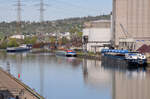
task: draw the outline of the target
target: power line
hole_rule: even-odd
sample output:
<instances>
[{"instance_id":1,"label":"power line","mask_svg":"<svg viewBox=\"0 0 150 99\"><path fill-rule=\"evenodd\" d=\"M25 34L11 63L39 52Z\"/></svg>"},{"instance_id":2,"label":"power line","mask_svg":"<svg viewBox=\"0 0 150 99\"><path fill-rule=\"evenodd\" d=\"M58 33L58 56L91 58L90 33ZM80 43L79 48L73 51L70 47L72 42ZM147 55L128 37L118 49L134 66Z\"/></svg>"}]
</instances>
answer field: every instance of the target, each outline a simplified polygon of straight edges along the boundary
<instances>
[{"instance_id":1,"label":"power line","mask_svg":"<svg viewBox=\"0 0 150 99\"><path fill-rule=\"evenodd\" d=\"M56 4L60 3L64 4L68 6L75 7L73 8L84 10L85 13L86 11L89 12L89 10L92 11L98 11L100 10L96 9L89 7L91 8L83 6L82 6L78 4L68 2L59 0L54 0L54 2L58 3Z\"/></svg>"},{"instance_id":2,"label":"power line","mask_svg":"<svg viewBox=\"0 0 150 99\"><path fill-rule=\"evenodd\" d=\"M70 14L72 15L79 14L77 13L84 14L90 15L89 11L85 10L86 11L76 9L68 8L57 5L53 5L51 8L51 9L55 9L61 11L63 11L63 13L69 13L70 16Z\"/></svg>"},{"instance_id":3,"label":"power line","mask_svg":"<svg viewBox=\"0 0 150 99\"><path fill-rule=\"evenodd\" d=\"M72 12L76 12L84 14L82 13L85 13L81 11L77 11L75 10L76 11L71 10L71 12L68 8L68 11L66 8L62 7L59 6L59 9L56 5L54 8L54 6L50 9L53 10L54 9L56 11L60 11L64 14L74 15L77 14Z\"/></svg>"},{"instance_id":4,"label":"power line","mask_svg":"<svg viewBox=\"0 0 150 99\"><path fill-rule=\"evenodd\" d=\"M54 6L57 7L57 10L65 10L62 12L67 12L65 11L73 13L75 16L75 14L79 14L80 12L80 14L88 16L97 15L101 14L103 12L100 12L101 11L97 9L97 11L90 8L87 8L82 6L82 7L78 5L77 5L67 2L56 0L52 2L56 3L57 4L53 4L52 8L54 8ZM61 5L60 7L61 4L66 5L62 7ZM96 14L98 11L99 13L100 14ZM68 8L69 7L71 8Z\"/></svg>"},{"instance_id":5,"label":"power line","mask_svg":"<svg viewBox=\"0 0 150 99\"><path fill-rule=\"evenodd\" d=\"M54 7L54 5L51 9L52 12L54 9L56 14L56 11L61 13L58 14L64 13L63 14L69 15L70 17L74 17L74 16L79 17L83 17L82 16L84 17L86 13L87 14L88 13L82 12L84 11L79 11L76 10L72 11L74 10L69 11L71 10L66 10L66 8L61 7L60 6L58 10L58 7ZM77 16L75 15L78 13L76 12L80 13L80 16L77 15ZM89 12L88 15L87 16L90 16ZM98 14L97 13L97 15L98 15Z\"/></svg>"}]
</instances>

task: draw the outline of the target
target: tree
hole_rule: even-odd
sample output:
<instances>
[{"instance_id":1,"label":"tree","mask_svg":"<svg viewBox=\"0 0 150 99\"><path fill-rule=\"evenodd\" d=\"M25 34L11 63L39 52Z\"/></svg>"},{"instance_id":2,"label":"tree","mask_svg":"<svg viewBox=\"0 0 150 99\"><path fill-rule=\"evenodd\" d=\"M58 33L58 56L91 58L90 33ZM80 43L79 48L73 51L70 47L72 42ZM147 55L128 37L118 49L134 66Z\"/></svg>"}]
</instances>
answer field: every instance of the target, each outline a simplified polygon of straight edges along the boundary
<instances>
[{"instance_id":1,"label":"tree","mask_svg":"<svg viewBox=\"0 0 150 99\"><path fill-rule=\"evenodd\" d=\"M83 33L79 27L75 27L70 30L71 36L72 45L76 46L83 45L81 44L82 42L82 35Z\"/></svg>"},{"instance_id":2,"label":"tree","mask_svg":"<svg viewBox=\"0 0 150 99\"><path fill-rule=\"evenodd\" d=\"M66 37L63 37L62 40L62 44L64 44L64 45L70 42L69 41Z\"/></svg>"},{"instance_id":3,"label":"tree","mask_svg":"<svg viewBox=\"0 0 150 99\"><path fill-rule=\"evenodd\" d=\"M7 41L5 40L3 40L0 45L1 50L2 49L6 49L7 47Z\"/></svg>"},{"instance_id":4,"label":"tree","mask_svg":"<svg viewBox=\"0 0 150 99\"><path fill-rule=\"evenodd\" d=\"M24 42L26 44L30 44L31 43L30 40L31 42L31 37L25 37Z\"/></svg>"},{"instance_id":5,"label":"tree","mask_svg":"<svg viewBox=\"0 0 150 99\"><path fill-rule=\"evenodd\" d=\"M35 36L31 38L30 43L31 44L35 44L37 41L37 36L36 38Z\"/></svg>"},{"instance_id":6,"label":"tree","mask_svg":"<svg viewBox=\"0 0 150 99\"><path fill-rule=\"evenodd\" d=\"M18 47L19 45L20 44L16 41L18 40L14 38L10 38L8 41L7 46L10 47Z\"/></svg>"},{"instance_id":7,"label":"tree","mask_svg":"<svg viewBox=\"0 0 150 99\"><path fill-rule=\"evenodd\" d=\"M24 42L26 44L35 44L37 41L37 37L35 36L33 37L25 37Z\"/></svg>"},{"instance_id":8,"label":"tree","mask_svg":"<svg viewBox=\"0 0 150 99\"><path fill-rule=\"evenodd\" d=\"M56 37L50 37L50 43L55 43L56 41Z\"/></svg>"},{"instance_id":9,"label":"tree","mask_svg":"<svg viewBox=\"0 0 150 99\"><path fill-rule=\"evenodd\" d=\"M83 33L84 32L77 32L77 36L80 37L82 37Z\"/></svg>"}]
</instances>

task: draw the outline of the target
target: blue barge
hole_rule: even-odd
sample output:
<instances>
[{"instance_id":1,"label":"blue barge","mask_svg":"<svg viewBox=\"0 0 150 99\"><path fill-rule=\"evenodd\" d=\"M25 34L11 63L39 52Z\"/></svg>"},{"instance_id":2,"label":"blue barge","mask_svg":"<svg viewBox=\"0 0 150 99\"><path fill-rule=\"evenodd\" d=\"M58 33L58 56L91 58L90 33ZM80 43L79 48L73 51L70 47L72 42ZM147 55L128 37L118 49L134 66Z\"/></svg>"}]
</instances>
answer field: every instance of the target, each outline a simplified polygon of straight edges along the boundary
<instances>
[{"instance_id":1,"label":"blue barge","mask_svg":"<svg viewBox=\"0 0 150 99\"><path fill-rule=\"evenodd\" d=\"M101 54L102 52L102 56L107 56L105 57L113 58L126 61L129 65L136 65L141 66L139 65L143 66L146 66L147 64L147 60L145 55L138 52L131 52L127 50L123 50L109 49L102 49Z\"/></svg>"}]
</instances>

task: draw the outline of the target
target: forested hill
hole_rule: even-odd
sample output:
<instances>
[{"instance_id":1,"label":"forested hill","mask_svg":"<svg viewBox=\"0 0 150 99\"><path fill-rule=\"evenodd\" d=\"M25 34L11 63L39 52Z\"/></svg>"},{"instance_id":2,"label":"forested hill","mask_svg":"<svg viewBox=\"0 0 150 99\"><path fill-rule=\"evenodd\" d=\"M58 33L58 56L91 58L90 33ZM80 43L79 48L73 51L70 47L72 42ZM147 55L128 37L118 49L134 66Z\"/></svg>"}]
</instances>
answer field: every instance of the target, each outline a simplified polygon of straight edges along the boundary
<instances>
[{"instance_id":1,"label":"forested hill","mask_svg":"<svg viewBox=\"0 0 150 99\"><path fill-rule=\"evenodd\" d=\"M84 29L83 28L83 23L85 22L97 20L104 19L110 19L110 15L102 15L100 16L96 16L80 17L74 18L64 19L52 21L46 21L41 24L42 23L34 22L28 22L30 21L25 22L21 22L21 31L23 34L27 34L42 33L40 32L45 33L49 33L58 31L61 32L69 32L71 29L76 28L80 30ZM15 21L13 22L8 23L6 22L1 22L0 25L0 36L8 35L16 33L16 23Z\"/></svg>"}]
</instances>

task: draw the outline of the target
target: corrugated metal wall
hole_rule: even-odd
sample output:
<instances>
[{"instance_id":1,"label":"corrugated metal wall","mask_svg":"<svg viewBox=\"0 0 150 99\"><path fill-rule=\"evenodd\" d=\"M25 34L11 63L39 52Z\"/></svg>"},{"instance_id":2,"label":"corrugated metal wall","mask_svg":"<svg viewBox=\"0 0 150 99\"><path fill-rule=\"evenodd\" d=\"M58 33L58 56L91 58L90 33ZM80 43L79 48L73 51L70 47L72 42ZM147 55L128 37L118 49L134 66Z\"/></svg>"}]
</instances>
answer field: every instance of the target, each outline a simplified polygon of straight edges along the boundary
<instances>
[{"instance_id":1,"label":"corrugated metal wall","mask_svg":"<svg viewBox=\"0 0 150 99\"><path fill-rule=\"evenodd\" d=\"M129 37L133 37L136 40L141 39L139 40L144 40L146 37L146 40L150 38L150 0L114 0L113 7L113 18L115 22L114 30L115 40L116 45L120 44L119 43L119 38L125 38L125 35L124 35L121 27L120 26L121 23L127 32L128 30Z\"/></svg>"}]
</instances>

